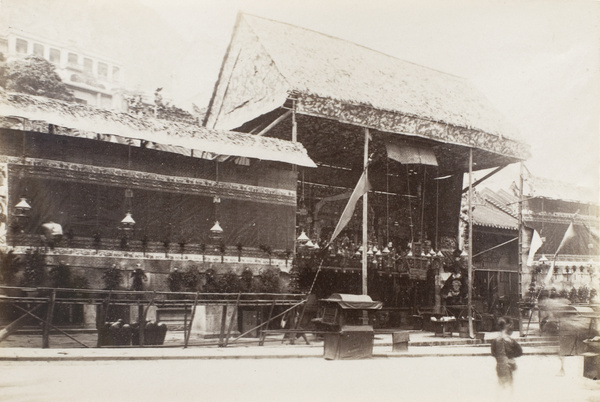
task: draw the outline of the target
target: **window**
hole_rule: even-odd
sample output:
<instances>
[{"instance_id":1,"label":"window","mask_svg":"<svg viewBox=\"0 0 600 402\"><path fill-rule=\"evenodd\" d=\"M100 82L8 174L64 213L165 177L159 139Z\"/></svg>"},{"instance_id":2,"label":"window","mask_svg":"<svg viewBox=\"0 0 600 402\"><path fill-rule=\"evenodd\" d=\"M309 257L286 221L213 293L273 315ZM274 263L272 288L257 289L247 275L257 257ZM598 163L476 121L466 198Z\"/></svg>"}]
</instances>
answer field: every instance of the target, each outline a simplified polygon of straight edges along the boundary
<instances>
[{"instance_id":1,"label":"window","mask_svg":"<svg viewBox=\"0 0 600 402\"><path fill-rule=\"evenodd\" d=\"M119 67L115 66L113 66L112 71L112 77L113 81L119 81L120 79L120 71Z\"/></svg>"},{"instance_id":2,"label":"window","mask_svg":"<svg viewBox=\"0 0 600 402\"><path fill-rule=\"evenodd\" d=\"M92 74L93 70L93 62L92 60L88 58L84 58L84 72L90 74Z\"/></svg>"},{"instance_id":3,"label":"window","mask_svg":"<svg viewBox=\"0 0 600 402\"><path fill-rule=\"evenodd\" d=\"M36 43L34 43L33 46L33 54L35 55L43 58L44 56L44 46L40 44Z\"/></svg>"},{"instance_id":4,"label":"window","mask_svg":"<svg viewBox=\"0 0 600 402\"><path fill-rule=\"evenodd\" d=\"M61 58L61 54L60 50L52 48L51 47L49 54L49 58L50 62L56 63L60 63Z\"/></svg>"},{"instance_id":5,"label":"window","mask_svg":"<svg viewBox=\"0 0 600 402\"><path fill-rule=\"evenodd\" d=\"M78 63L78 55L74 53L68 53L68 63L71 64L77 65Z\"/></svg>"},{"instance_id":6,"label":"window","mask_svg":"<svg viewBox=\"0 0 600 402\"><path fill-rule=\"evenodd\" d=\"M16 52L19 53L23 53L23 54L27 53L28 47L28 43L26 40L20 39L16 39Z\"/></svg>"},{"instance_id":7,"label":"window","mask_svg":"<svg viewBox=\"0 0 600 402\"><path fill-rule=\"evenodd\" d=\"M99 62L97 66L98 70L98 75L100 78L107 79L108 77L108 65L104 63L100 62Z\"/></svg>"}]
</instances>

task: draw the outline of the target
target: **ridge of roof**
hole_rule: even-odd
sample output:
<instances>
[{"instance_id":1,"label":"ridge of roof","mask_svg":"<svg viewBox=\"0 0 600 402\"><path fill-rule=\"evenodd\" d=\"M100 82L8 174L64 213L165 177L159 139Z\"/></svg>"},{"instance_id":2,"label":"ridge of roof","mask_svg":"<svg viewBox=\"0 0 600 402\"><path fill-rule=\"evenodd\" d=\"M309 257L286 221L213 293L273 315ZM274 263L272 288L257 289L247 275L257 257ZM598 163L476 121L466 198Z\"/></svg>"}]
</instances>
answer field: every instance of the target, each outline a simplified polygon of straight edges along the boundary
<instances>
[{"instance_id":1,"label":"ridge of roof","mask_svg":"<svg viewBox=\"0 0 600 402\"><path fill-rule=\"evenodd\" d=\"M242 14L242 16L272 60L294 90L326 98L335 99L355 105L364 105L381 111L400 113L407 116L415 116L435 122L479 130L496 136L523 142L517 130L496 110L487 97L466 79L398 58L350 41L302 27L249 14ZM321 74L328 69L334 74ZM299 57L303 62L298 64Z\"/></svg>"},{"instance_id":2,"label":"ridge of roof","mask_svg":"<svg viewBox=\"0 0 600 402\"><path fill-rule=\"evenodd\" d=\"M455 74L450 73L427 66L391 55L384 52L359 43L344 39L334 35L321 32L284 21L280 21L250 13L240 12L241 16L248 16L278 24L284 25L316 34L357 46L369 51L378 53L383 56L391 58L406 63L408 63L420 68L424 68L441 74L457 78L469 82L465 77Z\"/></svg>"}]
</instances>

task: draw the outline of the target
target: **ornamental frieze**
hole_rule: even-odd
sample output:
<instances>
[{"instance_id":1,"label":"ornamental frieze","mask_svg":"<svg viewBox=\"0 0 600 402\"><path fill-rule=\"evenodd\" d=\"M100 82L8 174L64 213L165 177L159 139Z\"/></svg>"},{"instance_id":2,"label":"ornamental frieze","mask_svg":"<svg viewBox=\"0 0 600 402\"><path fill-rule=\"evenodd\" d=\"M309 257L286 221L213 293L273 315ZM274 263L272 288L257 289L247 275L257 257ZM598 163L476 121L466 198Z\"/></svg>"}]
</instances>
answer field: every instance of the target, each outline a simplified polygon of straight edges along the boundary
<instances>
[{"instance_id":1,"label":"ornamental frieze","mask_svg":"<svg viewBox=\"0 0 600 402\"><path fill-rule=\"evenodd\" d=\"M2 156L0 162L9 162L9 171L14 174L23 169L28 176L46 179L84 183L93 183L111 186L126 187L137 189L185 194L213 196L217 195L223 198L290 205L296 205L296 195L295 191L227 182L220 182L198 178L171 176L139 171L132 171L116 168L94 166L68 162L31 158L22 158Z\"/></svg>"},{"instance_id":2,"label":"ornamental frieze","mask_svg":"<svg viewBox=\"0 0 600 402\"><path fill-rule=\"evenodd\" d=\"M318 117L332 118L344 123L374 128L383 131L399 133L407 133L433 139L443 142L478 148L506 156L521 159L527 159L530 155L529 147L525 144L494 134L490 134L476 129L441 123L392 111L378 110L369 105L353 105L336 99L324 98L302 93L297 104L297 112Z\"/></svg>"}]
</instances>

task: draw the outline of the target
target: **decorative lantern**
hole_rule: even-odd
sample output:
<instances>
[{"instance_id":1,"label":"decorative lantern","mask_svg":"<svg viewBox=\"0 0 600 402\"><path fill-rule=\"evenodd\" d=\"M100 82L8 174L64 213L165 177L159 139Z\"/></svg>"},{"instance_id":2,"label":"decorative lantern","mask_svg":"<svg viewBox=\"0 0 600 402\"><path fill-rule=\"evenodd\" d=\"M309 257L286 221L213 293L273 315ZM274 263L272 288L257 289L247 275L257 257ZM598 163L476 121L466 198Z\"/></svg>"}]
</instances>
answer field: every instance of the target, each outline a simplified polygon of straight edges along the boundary
<instances>
[{"instance_id":1,"label":"decorative lantern","mask_svg":"<svg viewBox=\"0 0 600 402\"><path fill-rule=\"evenodd\" d=\"M297 240L299 244L303 245L307 243L310 239L309 238L306 234L304 230L303 229L301 233L298 237Z\"/></svg>"},{"instance_id":2,"label":"decorative lantern","mask_svg":"<svg viewBox=\"0 0 600 402\"><path fill-rule=\"evenodd\" d=\"M212 228L211 228L209 233L209 237L215 244L220 242L222 240L223 236L223 232L224 232L220 225L218 221L216 221Z\"/></svg>"},{"instance_id":3,"label":"decorative lantern","mask_svg":"<svg viewBox=\"0 0 600 402\"><path fill-rule=\"evenodd\" d=\"M127 212L125 216L121 221L120 231L121 230L122 230L126 233L133 231L136 222L134 220L130 212Z\"/></svg>"},{"instance_id":4,"label":"decorative lantern","mask_svg":"<svg viewBox=\"0 0 600 402\"><path fill-rule=\"evenodd\" d=\"M15 209L15 216L18 218L24 218L28 217L29 211L31 210L31 206L28 202L25 197L21 197L19 203L16 204Z\"/></svg>"}]
</instances>

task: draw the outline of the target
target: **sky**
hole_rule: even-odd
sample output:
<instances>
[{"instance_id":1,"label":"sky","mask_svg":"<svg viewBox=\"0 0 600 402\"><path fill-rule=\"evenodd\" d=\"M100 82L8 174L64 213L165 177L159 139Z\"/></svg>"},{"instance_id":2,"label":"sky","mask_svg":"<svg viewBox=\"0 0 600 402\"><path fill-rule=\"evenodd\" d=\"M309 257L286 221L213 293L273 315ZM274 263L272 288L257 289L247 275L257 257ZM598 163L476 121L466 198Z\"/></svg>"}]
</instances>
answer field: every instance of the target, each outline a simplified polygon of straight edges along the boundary
<instances>
[{"instance_id":1,"label":"sky","mask_svg":"<svg viewBox=\"0 0 600 402\"><path fill-rule=\"evenodd\" d=\"M405 60L465 78L473 83L521 133L521 137L531 146L532 156L525 164L532 174L580 185L598 191L600 181L600 2L591 0L576 1L566 0L308 0L299 1L265 0L1 0L7 20L21 21L27 29L36 29L44 35L57 36L79 41L84 48L94 48L126 63L139 63L128 76L146 84L144 89L151 94L156 87L164 87L164 95L178 106L191 109L192 104L202 107L208 105L233 29L237 13L244 12L296 25L341 38ZM491 188L507 188L511 181L518 181L519 166L511 166L484 183ZM9 4L19 11L8 15Z\"/></svg>"},{"instance_id":2,"label":"sky","mask_svg":"<svg viewBox=\"0 0 600 402\"><path fill-rule=\"evenodd\" d=\"M487 1L483 0L394 0L347 1L335 0L306 0L299 2L270 0L139 0L144 4L155 10L188 41L189 47L179 76L194 76L194 82L175 96L183 101L205 106L209 99L239 11L293 24L354 42L402 59L466 78L478 87L520 132L523 139L531 145L532 156L525 166L535 175L571 182L597 191L600 181L600 5L598 1L532 0ZM511 166L496 178L487 182L488 186L504 186L505 182L518 178L519 166Z\"/></svg>"}]
</instances>

